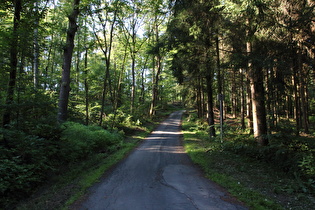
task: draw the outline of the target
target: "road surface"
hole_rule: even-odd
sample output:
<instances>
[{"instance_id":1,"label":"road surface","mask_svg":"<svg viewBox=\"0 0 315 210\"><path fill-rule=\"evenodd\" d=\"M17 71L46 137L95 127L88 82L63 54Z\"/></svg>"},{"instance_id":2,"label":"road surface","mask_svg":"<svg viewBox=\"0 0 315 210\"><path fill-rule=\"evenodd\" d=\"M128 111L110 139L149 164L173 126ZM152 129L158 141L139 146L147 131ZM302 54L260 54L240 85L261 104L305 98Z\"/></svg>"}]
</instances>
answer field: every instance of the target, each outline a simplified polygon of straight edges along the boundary
<instances>
[{"instance_id":1,"label":"road surface","mask_svg":"<svg viewBox=\"0 0 315 210\"><path fill-rule=\"evenodd\" d=\"M161 123L157 129L149 135L143 143L111 172L105 179L91 188L85 199L79 203L75 204L74 209L109 210L192 210L196 209L201 210L224 209L224 210L235 209L246 209L231 198L214 183L204 178L200 170L194 166L185 152L181 144L180 136L181 136L180 130L181 118L183 111L177 111L170 115L168 119Z\"/></svg>"}]
</instances>

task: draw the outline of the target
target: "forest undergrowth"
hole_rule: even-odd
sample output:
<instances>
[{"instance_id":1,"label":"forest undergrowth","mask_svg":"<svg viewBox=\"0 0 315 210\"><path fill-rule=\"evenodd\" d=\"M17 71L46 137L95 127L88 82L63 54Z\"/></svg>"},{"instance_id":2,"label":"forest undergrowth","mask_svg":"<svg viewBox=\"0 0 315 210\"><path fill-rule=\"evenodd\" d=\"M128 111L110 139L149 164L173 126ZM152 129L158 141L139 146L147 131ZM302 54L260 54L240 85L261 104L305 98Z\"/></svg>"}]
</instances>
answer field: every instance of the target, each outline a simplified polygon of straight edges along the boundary
<instances>
[{"instance_id":1,"label":"forest undergrowth","mask_svg":"<svg viewBox=\"0 0 315 210\"><path fill-rule=\"evenodd\" d=\"M69 205L80 197L85 191L89 187L99 180L102 175L125 156L129 152L157 125L159 121L165 118L171 111L162 110L156 118L150 119L150 118L134 120L132 116L120 110L115 116L110 115L107 117L103 127L92 125L87 126L80 123L70 121L59 125L48 120L44 123L38 124L36 126L39 130L29 129L0 129L0 135L1 141L5 137L7 142L9 142L9 146L0 145L0 209L59 209ZM35 123L27 126L35 126Z\"/></svg>"},{"instance_id":2,"label":"forest undergrowth","mask_svg":"<svg viewBox=\"0 0 315 210\"><path fill-rule=\"evenodd\" d=\"M270 144L265 147L259 147L252 136L245 130L240 129L238 119L226 119L224 126L224 131L223 140L221 141L220 136L210 138L207 131L208 127L205 121L197 119L196 113L191 112L185 115L182 127L183 127L185 148L192 160L202 168L210 179L216 182L225 188L233 195L252 209L313 209L315 204L315 140L314 135L295 136L288 132L283 132L275 133L269 136Z\"/></svg>"}]
</instances>

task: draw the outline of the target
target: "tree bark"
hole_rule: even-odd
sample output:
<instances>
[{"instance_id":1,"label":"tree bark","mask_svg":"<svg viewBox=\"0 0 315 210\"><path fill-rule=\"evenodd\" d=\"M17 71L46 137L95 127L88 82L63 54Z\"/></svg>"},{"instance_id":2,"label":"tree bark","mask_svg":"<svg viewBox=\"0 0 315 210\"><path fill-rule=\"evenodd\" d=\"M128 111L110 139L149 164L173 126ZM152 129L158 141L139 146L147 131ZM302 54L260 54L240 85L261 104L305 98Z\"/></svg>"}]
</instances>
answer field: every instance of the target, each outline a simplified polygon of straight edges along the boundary
<instances>
[{"instance_id":1,"label":"tree bark","mask_svg":"<svg viewBox=\"0 0 315 210\"><path fill-rule=\"evenodd\" d=\"M105 61L106 65L104 78L103 85L102 98L101 105L100 120L99 125L102 126L104 112L105 106L105 99L107 91L107 85L108 83L108 88L110 92L111 96L112 94L111 87L110 71L111 61L112 46L113 42L114 30L114 26L116 22L116 16L117 12L115 10L114 12L114 16L113 21L111 25L109 37L109 42L107 42L106 34L106 30L105 25L103 25L104 43L105 49L103 46L96 32L95 34L105 57ZM114 101L112 101L112 103L114 107ZM112 95L112 99L113 100L114 97Z\"/></svg>"},{"instance_id":2,"label":"tree bark","mask_svg":"<svg viewBox=\"0 0 315 210\"><path fill-rule=\"evenodd\" d=\"M85 66L84 74L85 76L84 81L85 97L85 116L86 114L85 124L88 125L89 123L89 92L88 77L87 79L88 75L88 70L87 66L88 62L88 48L86 48L85 51L84 68Z\"/></svg>"},{"instance_id":3,"label":"tree bark","mask_svg":"<svg viewBox=\"0 0 315 210\"><path fill-rule=\"evenodd\" d=\"M132 78L131 91L131 95L130 112L133 113L134 111L135 98L136 88L136 83L135 68L136 60L135 62L136 57L135 50L135 46L136 40L135 42L136 37L135 33L133 30L132 40L131 59L132 57L131 74Z\"/></svg>"},{"instance_id":4,"label":"tree bark","mask_svg":"<svg viewBox=\"0 0 315 210\"><path fill-rule=\"evenodd\" d=\"M10 41L10 69L9 80L8 84L7 95L5 103L7 108L5 110L3 116L3 127L7 127L11 122L11 117L12 113L10 109L10 104L11 106L14 100L14 94L16 83L17 70L18 60L18 49L19 41L18 43L19 37L18 31L20 24L21 13L22 7L22 1L20 0L15 0L14 3L14 18L13 27L12 38ZM6 146L8 142L7 142L6 138L4 139Z\"/></svg>"},{"instance_id":5,"label":"tree bark","mask_svg":"<svg viewBox=\"0 0 315 210\"><path fill-rule=\"evenodd\" d=\"M221 67L220 60L220 54L219 43L220 45L219 38L219 32L220 31L216 30L217 35L215 36L216 48L216 58L217 72L218 88L218 94L223 94L222 89Z\"/></svg>"},{"instance_id":6,"label":"tree bark","mask_svg":"<svg viewBox=\"0 0 315 210\"><path fill-rule=\"evenodd\" d=\"M197 77L196 83L197 81L196 88L196 96L197 108L198 118L202 118L204 116L203 109L203 96L202 85L201 78L199 77Z\"/></svg>"},{"instance_id":7,"label":"tree bark","mask_svg":"<svg viewBox=\"0 0 315 210\"><path fill-rule=\"evenodd\" d=\"M156 72L157 73L153 74L153 82L152 93L152 97L150 111L150 116L154 116L156 113L156 109L158 98L158 87L160 78L161 70L162 72L161 60L162 60L160 52L160 48L159 48L156 55L154 57ZM159 30L156 17L155 18L154 30L155 36L155 40L157 46L159 43Z\"/></svg>"},{"instance_id":8,"label":"tree bark","mask_svg":"<svg viewBox=\"0 0 315 210\"><path fill-rule=\"evenodd\" d=\"M74 0L73 3L73 8L72 13L68 16L69 22L66 41L66 45L64 49L62 76L62 80L60 88L59 100L58 107L58 116L57 118L59 122L63 122L67 120L68 114L68 105L70 90L70 74L72 57L74 46L74 42L75 34L77 30L77 18L79 14L79 8L80 0Z\"/></svg>"},{"instance_id":9,"label":"tree bark","mask_svg":"<svg viewBox=\"0 0 315 210\"><path fill-rule=\"evenodd\" d=\"M233 71L232 74L232 100L231 98L232 102L231 104L232 106L232 115L234 119L237 117L237 96L236 79L236 69L234 68L231 70Z\"/></svg>"},{"instance_id":10,"label":"tree bark","mask_svg":"<svg viewBox=\"0 0 315 210\"><path fill-rule=\"evenodd\" d=\"M251 68L250 80L251 90L252 101L253 121L253 126L254 136L260 146L264 146L268 145L267 130L266 112L265 105L265 97L263 81L264 81L263 72L263 68L258 65L253 66L253 68Z\"/></svg>"},{"instance_id":11,"label":"tree bark","mask_svg":"<svg viewBox=\"0 0 315 210\"><path fill-rule=\"evenodd\" d=\"M250 134L252 134L254 133L253 128L253 116L252 103L252 99L250 83L250 71L252 67L252 64L250 60L249 59L247 66L246 73L247 81L246 85L247 93L246 97L247 99L247 121L248 127L250 131ZM251 43L249 42L246 43L247 52L247 56L249 56L250 55L252 51L251 47Z\"/></svg>"},{"instance_id":12,"label":"tree bark","mask_svg":"<svg viewBox=\"0 0 315 210\"><path fill-rule=\"evenodd\" d=\"M39 19L37 16L35 21L34 38L34 58L33 62L34 74L34 88L37 89L39 88L39 56L40 52L39 45L38 37L39 35L38 31L39 25ZM39 12L38 11L38 2L35 2L35 13Z\"/></svg>"},{"instance_id":13,"label":"tree bark","mask_svg":"<svg viewBox=\"0 0 315 210\"><path fill-rule=\"evenodd\" d=\"M207 85L207 112L208 124L210 127L210 132L209 130L210 137L212 137L216 136L215 131L214 124L214 120L213 103L213 97L212 84L212 80L211 75L207 75L206 77Z\"/></svg>"},{"instance_id":14,"label":"tree bark","mask_svg":"<svg viewBox=\"0 0 315 210\"><path fill-rule=\"evenodd\" d=\"M156 113L156 109L158 98L158 90L159 80L162 68L161 65L161 56L159 55L157 55L155 61L156 59L156 67L157 71L155 75L154 74L154 78L152 90L152 97L150 111L150 116L154 116Z\"/></svg>"},{"instance_id":15,"label":"tree bark","mask_svg":"<svg viewBox=\"0 0 315 210\"><path fill-rule=\"evenodd\" d=\"M247 109L247 116L246 114L247 122L247 126L249 129L249 134L253 134L254 133L253 126L253 118L252 101L252 97L251 93L250 82L248 78L247 87L247 93L246 97L247 105L246 103Z\"/></svg>"},{"instance_id":16,"label":"tree bark","mask_svg":"<svg viewBox=\"0 0 315 210\"><path fill-rule=\"evenodd\" d=\"M309 132L308 113L308 109L307 90L307 86L305 80L306 77L307 79L307 72L306 74L304 67L303 69L302 56L302 50L300 49L298 52L298 68L299 74L298 74L300 85L299 84L300 89L299 90L301 109L301 124L305 132L307 133ZM302 49L302 44L300 44L300 46Z\"/></svg>"},{"instance_id":17,"label":"tree bark","mask_svg":"<svg viewBox=\"0 0 315 210\"><path fill-rule=\"evenodd\" d=\"M240 80L241 88L241 128L244 130L246 128L245 121L245 117L246 103L245 94L246 96L244 85L244 76L243 69L240 69L240 78L241 82Z\"/></svg>"}]
</instances>

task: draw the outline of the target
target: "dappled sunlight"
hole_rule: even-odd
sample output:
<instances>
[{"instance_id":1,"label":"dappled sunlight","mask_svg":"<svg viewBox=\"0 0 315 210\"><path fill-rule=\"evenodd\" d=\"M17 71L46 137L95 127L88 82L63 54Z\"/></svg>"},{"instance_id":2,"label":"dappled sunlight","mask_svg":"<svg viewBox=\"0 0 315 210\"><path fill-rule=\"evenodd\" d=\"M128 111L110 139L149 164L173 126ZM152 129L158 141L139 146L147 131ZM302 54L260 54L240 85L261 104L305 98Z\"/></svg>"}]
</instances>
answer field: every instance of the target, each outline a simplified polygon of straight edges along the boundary
<instances>
[{"instance_id":1,"label":"dappled sunlight","mask_svg":"<svg viewBox=\"0 0 315 210\"><path fill-rule=\"evenodd\" d=\"M140 148L137 149L140 151L142 151L156 153L162 153L179 154L184 154L185 152L182 146L171 146L157 145L153 145L151 146Z\"/></svg>"},{"instance_id":2,"label":"dappled sunlight","mask_svg":"<svg viewBox=\"0 0 315 210\"><path fill-rule=\"evenodd\" d=\"M166 134L179 135L182 133L180 132L175 132L171 131L173 132L169 131L155 131L151 133L154 134Z\"/></svg>"}]
</instances>

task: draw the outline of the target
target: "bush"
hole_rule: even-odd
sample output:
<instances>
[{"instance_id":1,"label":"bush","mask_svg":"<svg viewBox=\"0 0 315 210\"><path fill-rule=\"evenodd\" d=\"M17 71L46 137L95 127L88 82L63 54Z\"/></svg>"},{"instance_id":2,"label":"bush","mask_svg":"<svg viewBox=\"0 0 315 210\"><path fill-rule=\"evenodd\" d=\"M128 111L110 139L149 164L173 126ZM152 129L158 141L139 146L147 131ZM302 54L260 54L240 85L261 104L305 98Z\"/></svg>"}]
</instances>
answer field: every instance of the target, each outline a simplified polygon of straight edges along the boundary
<instances>
[{"instance_id":1,"label":"bush","mask_svg":"<svg viewBox=\"0 0 315 210\"><path fill-rule=\"evenodd\" d=\"M141 124L140 120L139 119L135 120L132 118L135 118L131 115L122 111L122 110L119 109L115 111L117 112L113 114L108 114L104 120L104 124L109 128L118 127L131 127L140 126Z\"/></svg>"},{"instance_id":2,"label":"bush","mask_svg":"<svg viewBox=\"0 0 315 210\"><path fill-rule=\"evenodd\" d=\"M62 146L61 152L63 160L67 161L75 161L83 159L96 152L110 152L117 147L121 146L123 137L123 135L117 132L111 133L98 126L87 126L80 124L72 122L67 122L63 124L63 128L61 140L61 148Z\"/></svg>"},{"instance_id":3,"label":"bush","mask_svg":"<svg viewBox=\"0 0 315 210\"><path fill-rule=\"evenodd\" d=\"M44 182L50 170L54 170L54 161L51 160L52 155L55 153L56 149L52 146L50 142L42 138L35 136L28 135L21 131L13 130L1 129L1 132L10 144L10 148L6 148L0 145L0 208L9 205L26 196L34 190L40 183Z\"/></svg>"},{"instance_id":4,"label":"bush","mask_svg":"<svg viewBox=\"0 0 315 210\"><path fill-rule=\"evenodd\" d=\"M94 153L102 152L106 152L110 153L118 148L122 145L123 135L118 132L110 132L98 126L85 126L77 123L67 122L62 125L62 128L48 124L39 125L36 128L43 132L41 135L38 131L32 133L37 133L42 136L46 136L51 134L51 139L41 137L34 135L30 135L20 130L12 129L0 129L0 143L5 137L9 143L9 148L0 145L0 209L6 209L19 200L26 197L30 194L51 175L61 167L70 163L81 160ZM56 133L52 134L53 130ZM46 130L48 134L45 134Z\"/></svg>"},{"instance_id":5,"label":"bush","mask_svg":"<svg viewBox=\"0 0 315 210\"><path fill-rule=\"evenodd\" d=\"M270 136L270 145L263 147L259 147L253 139L244 137L240 139L240 136L234 138L234 139L224 143L223 147L225 151L230 151L239 155L250 157L267 163L285 172L292 177L294 177L300 184L296 187L295 191L311 192L315 192L315 156L314 149L306 139L300 138L293 136L285 134L278 134Z\"/></svg>"}]
</instances>

